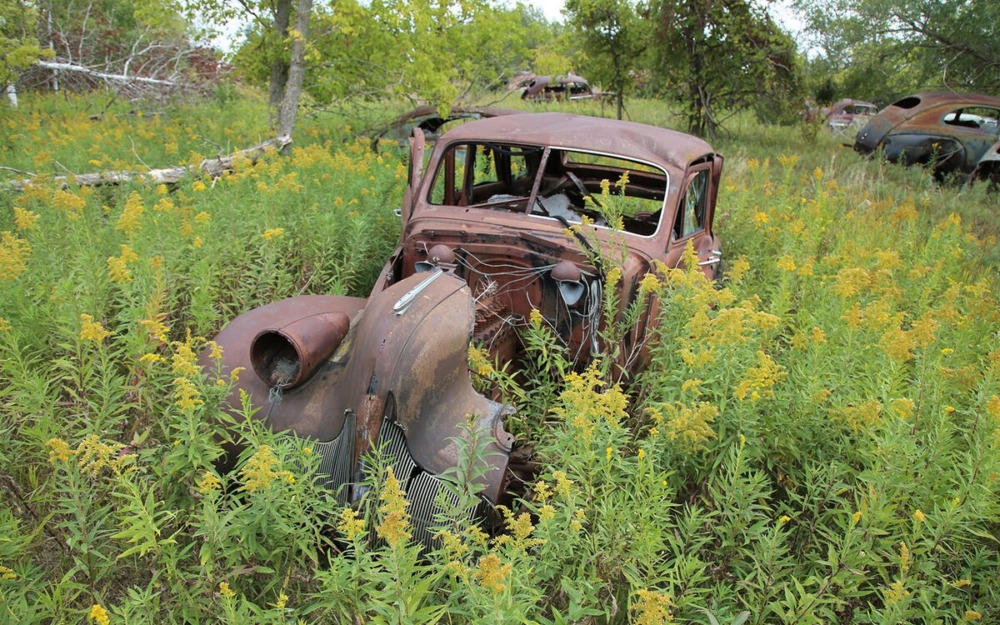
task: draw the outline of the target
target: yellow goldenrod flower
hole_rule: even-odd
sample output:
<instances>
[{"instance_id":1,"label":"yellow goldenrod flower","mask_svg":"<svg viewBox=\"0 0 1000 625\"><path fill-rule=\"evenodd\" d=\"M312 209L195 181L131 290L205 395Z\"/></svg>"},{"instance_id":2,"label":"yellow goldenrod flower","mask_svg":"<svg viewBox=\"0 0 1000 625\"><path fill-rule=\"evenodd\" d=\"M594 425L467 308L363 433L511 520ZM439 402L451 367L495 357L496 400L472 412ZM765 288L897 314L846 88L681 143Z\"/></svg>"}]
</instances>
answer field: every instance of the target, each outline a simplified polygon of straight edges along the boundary
<instances>
[{"instance_id":1,"label":"yellow goldenrod flower","mask_svg":"<svg viewBox=\"0 0 1000 625\"><path fill-rule=\"evenodd\" d=\"M223 484L213 472L205 470L199 477L196 483L197 489L199 493L204 494L220 490Z\"/></svg>"},{"instance_id":2,"label":"yellow goldenrod flower","mask_svg":"<svg viewBox=\"0 0 1000 625\"><path fill-rule=\"evenodd\" d=\"M409 514L405 511L410 502L405 499L405 494L394 474L392 467L388 467L385 483L379 497L383 503L379 509L382 521L376 528L376 534L392 547L408 540L412 536L409 527Z\"/></svg>"},{"instance_id":3,"label":"yellow goldenrod flower","mask_svg":"<svg viewBox=\"0 0 1000 625\"><path fill-rule=\"evenodd\" d=\"M891 604L895 603L910 595L909 591L905 589L904 582L901 580L897 580L891 584L891 585L885 592L886 603Z\"/></svg>"},{"instance_id":4,"label":"yellow goldenrod flower","mask_svg":"<svg viewBox=\"0 0 1000 625\"><path fill-rule=\"evenodd\" d=\"M797 268L794 260L791 256L787 255L783 256L777 261L776 266L780 269L784 271L790 272L794 272Z\"/></svg>"},{"instance_id":5,"label":"yellow goldenrod flower","mask_svg":"<svg viewBox=\"0 0 1000 625\"><path fill-rule=\"evenodd\" d=\"M852 518L852 524L855 525L860 522L860 521L862 517L862 513L861 511L857 511L853 513Z\"/></svg>"},{"instance_id":6,"label":"yellow goldenrod flower","mask_svg":"<svg viewBox=\"0 0 1000 625\"><path fill-rule=\"evenodd\" d=\"M67 443L61 439L57 438L47 440L46 445L49 449L49 461L53 463L57 461L64 462L70 459L75 453Z\"/></svg>"},{"instance_id":7,"label":"yellow goldenrod flower","mask_svg":"<svg viewBox=\"0 0 1000 625\"><path fill-rule=\"evenodd\" d=\"M512 569L512 564L502 564L499 556L494 553L490 553L480 559L476 570L473 576L478 582L480 586L495 593L502 592L506 586L502 582L510 573Z\"/></svg>"},{"instance_id":8,"label":"yellow goldenrod flower","mask_svg":"<svg viewBox=\"0 0 1000 625\"><path fill-rule=\"evenodd\" d=\"M283 481L287 483L294 483L294 475L288 470L277 470L280 466L280 461L274 454L272 448L267 445L261 445L250 458L240 472L240 477L244 484L243 489L248 492L253 493L266 490L276 481Z\"/></svg>"},{"instance_id":9,"label":"yellow goldenrod flower","mask_svg":"<svg viewBox=\"0 0 1000 625\"><path fill-rule=\"evenodd\" d=\"M86 205L86 200L77 194L61 190L57 190L53 195L52 201L55 207L61 210L68 217L73 220L78 220L82 214L82 212Z\"/></svg>"},{"instance_id":10,"label":"yellow goldenrod flower","mask_svg":"<svg viewBox=\"0 0 1000 625\"><path fill-rule=\"evenodd\" d=\"M799 156L795 154L791 155L779 155L778 160L780 164L783 168L788 169L794 166L799 160Z\"/></svg>"},{"instance_id":11,"label":"yellow goldenrod flower","mask_svg":"<svg viewBox=\"0 0 1000 625\"><path fill-rule=\"evenodd\" d=\"M80 340L85 341L91 341L99 343L112 334L112 333L104 328L99 322L95 322L92 315L86 314L80 314L81 324Z\"/></svg>"},{"instance_id":12,"label":"yellow goldenrod flower","mask_svg":"<svg viewBox=\"0 0 1000 625\"><path fill-rule=\"evenodd\" d=\"M964 619L967 621L978 621L982 619L982 615L980 612L972 610L967 610L964 615Z\"/></svg>"},{"instance_id":13,"label":"yellow goldenrod flower","mask_svg":"<svg viewBox=\"0 0 1000 625\"><path fill-rule=\"evenodd\" d=\"M282 238L285 232L284 228L273 228L265 231L262 235L263 239L270 241L278 238Z\"/></svg>"},{"instance_id":14,"label":"yellow goldenrod flower","mask_svg":"<svg viewBox=\"0 0 1000 625\"><path fill-rule=\"evenodd\" d=\"M674 403L660 403L649 408L649 413L656 423L662 428L669 440L676 442L679 450L690 455L706 448L705 443L715 438L716 434L712 428L712 424L719 413L718 409L712 404L705 402L700 402L690 405L680 402Z\"/></svg>"},{"instance_id":15,"label":"yellow goldenrod flower","mask_svg":"<svg viewBox=\"0 0 1000 625\"><path fill-rule=\"evenodd\" d=\"M468 351L469 368L478 375L483 377L487 377L495 371L489 360L487 352L474 345L470 344Z\"/></svg>"},{"instance_id":16,"label":"yellow goldenrod flower","mask_svg":"<svg viewBox=\"0 0 1000 625\"><path fill-rule=\"evenodd\" d=\"M228 599L235 597L235 592L231 589L229 584L223 581L219 583L219 591L222 596Z\"/></svg>"},{"instance_id":17,"label":"yellow goldenrod flower","mask_svg":"<svg viewBox=\"0 0 1000 625\"><path fill-rule=\"evenodd\" d=\"M185 414L189 414L204 403L200 397L200 393L192 381L186 377L178 377L173 381L174 389L174 402L181 410Z\"/></svg>"},{"instance_id":18,"label":"yellow goldenrod flower","mask_svg":"<svg viewBox=\"0 0 1000 625\"><path fill-rule=\"evenodd\" d=\"M640 293L647 293L656 292L661 286L660 280L658 278L653 272L649 272L644 274L640 282L639 287Z\"/></svg>"},{"instance_id":19,"label":"yellow goldenrod flower","mask_svg":"<svg viewBox=\"0 0 1000 625\"><path fill-rule=\"evenodd\" d=\"M9 581L17 579L17 574L11 569L5 566L0 565L0 580L4 580Z\"/></svg>"},{"instance_id":20,"label":"yellow goldenrod flower","mask_svg":"<svg viewBox=\"0 0 1000 625\"><path fill-rule=\"evenodd\" d=\"M17 229L23 231L31 230L35 229L39 216L38 214L26 209L14 206L14 216Z\"/></svg>"},{"instance_id":21,"label":"yellow goldenrod flower","mask_svg":"<svg viewBox=\"0 0 1000 625\"><path fill-rule=\"evenodd\" d=\"M734 389L734 394L737 399L744 400L748 397L752 400L774 396L773 387L787 377L787 373L784 367L775 363L771 357L761 350L757 352L758 366L749 368L746 372L744 378Z\"/></svg>"},{"instance_id":22,"label":"yellow goldenrod flower","mask_svg":"<svg viewBox=\"0 0 1000 625\"><path fill-rule=\"evenodd\" d=\"M26 270L26 264L31 251L31 247L28 242L15 236L7 230L0 234L0 280L13 280Z\"/></svg>"},{"instance_id":23,"label":"yellow goldenrod flower","mask_svg":"<svg viewBox=\"0 0 1000 625\"><path fill-rule=\"evenodd\" d=\"M174 353L171 358L173 372L188 377L196 377L201 373L201 369L198 364L198 357L190 340L183 342L175 342L172 344L175 349Z\"/></svg>"},{"instance_id":24,"label":"yellow goldenrod flower","mask_svg":"<svg viewBox=\"0 0 1000 625\"><path fill-rule=\"evenodd\" d=\"M965 587L971 585L971 579L961 579L951 584L956 588L960 588Z\"/></svg>"},{"instance_id":25,"label":"yellow goldenrod flower","mask_svg":"<svg viewBox=\"0 0 1000 625\"><path fill-rule=\"evenodd\" d=\"M348 507L343 510L340 517L340 521L337 526L338 531L349 541L353 542L356 538L364 536L365 532L365 523L364 519L360 517L354 509Z\"/></svg>"},{"instance_id":26,"label":"yellow goldenrod flower","mask_svg":"<svg viewBox=\"0 0 1000 625\"><path fill-rule=\"evenodd\" d=\"M690 393L696 396L698 396L702 394L699 387L704 382L700 379L686 379L682 384L681 389L682 393Z\"/></svg>"},{"instance_id":27,"label":"yellow goldenrod flower","mask_svg":"<svg viewBox=\"0 0 1000 625\"><path fill-rule=\"evenodd\" d=\"M636 615L634 622L638 625L660 625L674 620L670 610L674 605L671 599L670 595L645 589L641 589L637 591L638 600L632 608Z\"/></svg>"},{"instance_id":28,"label":"yellow goldenrod flower","mask_svg":"<svg viewBox=\"0 0 1000 625\"><path fill-rule=\"evenodd\" d=\"M115 228L129 235L137 231L141 224L141 219L144 209L141 196L136 192L132 192L126 200L125 207L117 222Z\"/></svg>"},{"instance_id":29,"label":"yellow goldenrod flower","mask_svg":"<svg viewBox=\"0 0 1000 625\"><path fill-rule=\"evenodd\" d=\"M568 497L571 493L574 482L568 479L565 473L561 471L556 471L552 474L555 481L555 492L561 496Z\"/></svg>"},{"instance_id":30,"label":"yellow goldenrod flower","mask_svg":"<svg viewBox=\"0 0 1000 625\"><path fill-rule=\"evenodd\" d=\"M841 409L841 414L848 425L855 431L860 431L865 428L873 426L881 422L882 404L876 400L872 399L853 406L848 406Z\"/></svg>"},{"instance_id":31,"label":"yellow goldenrod flower","mask_svg":"<svg viewBox=\"0 0 1000 625\"><path fill-rule=\"evenodd\" d=\"M785 524L789 522L790 522L791 518L790 516L786 515L782 515L779 519L779 524Z\"/></svg>"},{"instance_id":32,"label":"yellow goldenrod flower","mask_svg":"<svg viewBox=\"0 0 1000 625\"><path fill-rule=\"evenodd\" d=\"M97 477L105 468L117 475L121 475L123 468L135 459L135 454L121 454L125 446L119 443L103 443L95 433L82 440L74 452L78 459L77 463L83 472L88 473L93 477Z\"/></svg>"},{"instance_id":33,"label":"yellow goldenrod flower","mask_svg":"<svg viewBox=\"0 0 1000 625\"><path fill-rule=\"evenodd\" d=\"M107 612L103 607L98 604L94 604L91 609L89 615L90 620L98 625L108 625L109 621L109 617Z\"/></svg>"},{"instance_id":34,"label":"yellow goldenrod flower","mask_svg":"<svg viewBox=\"0 0 1000 625\"><path fill-rule=\"evenodd\" d=\"M540 502L544 502L551 498L552 492L547 483L543 480L539 480L534 486L533 490L535 491L535 499Z\"/></svg>"},{"instance_id":35,"label":"yellow goldenrod flower","mask_svg":"<svg viewBox=\"0 0 1000 625\"><path fill-rule=\"evenodd\" d=\"M892 400L890 406L894 413L895 412L900 419L906 419L913 415L915 408L915 402L908 398L900 398Z\"/></svg>"},{"instance_id":36,"label":"yellow goldenrod flower","mask_svg":"<svg viewBox=\"0 0 1000 625\"><path fill-rule=\"evenodd\" d=\"M925 521L925 516L923 512L919 509L917 509L913 514L913 518L916 522L920 523Z\"/></svg>"}]
</instances>

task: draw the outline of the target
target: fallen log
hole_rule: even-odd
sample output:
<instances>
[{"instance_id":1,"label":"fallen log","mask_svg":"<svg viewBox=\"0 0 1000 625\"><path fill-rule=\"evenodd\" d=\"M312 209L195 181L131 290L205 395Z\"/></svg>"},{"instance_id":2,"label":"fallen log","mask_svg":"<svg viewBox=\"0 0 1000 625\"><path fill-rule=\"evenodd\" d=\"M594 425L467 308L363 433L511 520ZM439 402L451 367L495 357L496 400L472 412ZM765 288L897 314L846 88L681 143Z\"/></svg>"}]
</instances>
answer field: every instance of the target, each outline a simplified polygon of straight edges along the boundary
<instances>
[{"instance_id":1,"label":"fallen log","mask_svg":"<svg viewBox=\"0 0 1000 625\"><path fill-rule=\"evenodd\" d=\"M111 185L134 181L139 181L149 184L176 184L188 176L205 175L215 178L232 169L233 162L238 158L245 158L255 161L271 147L280 152L293 142L290 137L286 136L267 140L254 146L236 152L227 156L203 160L198 166L181 166L143 171L107 171L54 177L52 181L63 189L73 186L94 186ZM10 182L0 185L0 189L6 190L21 191L32 182L35 175L28 173L32 178Z\"/></svg>"}]
</instances>

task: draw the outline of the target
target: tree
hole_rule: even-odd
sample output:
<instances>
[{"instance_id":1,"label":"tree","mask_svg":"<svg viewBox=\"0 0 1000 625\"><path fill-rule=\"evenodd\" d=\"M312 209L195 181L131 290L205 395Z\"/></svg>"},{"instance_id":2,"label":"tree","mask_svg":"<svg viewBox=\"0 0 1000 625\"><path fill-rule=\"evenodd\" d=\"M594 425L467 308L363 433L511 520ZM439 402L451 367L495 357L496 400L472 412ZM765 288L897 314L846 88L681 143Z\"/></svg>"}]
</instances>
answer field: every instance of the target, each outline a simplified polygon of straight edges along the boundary
<instances>
[{"instance_id":1,"label":"tree","mask_svg":"<svg viewBox=\"0 0 1000 625\"><path fill-rule=\"evenodd\" d=\"M794 42L761 10L747 0L657 0L650 11L656 20L654 61L661 88L683 103L689 132L714 139L724 113L765 105L775 118L774 106L798 106L798 74ZM767 94L779 94L776 99Z\"/></svg>"},{"instance_id":2,"label":"tree","mask_svg":"<svg viewBox=\"0 0 1000 625\"><path fill-rule=\"evenodd\" d=\"M886 100L906 92L930 86L989 92L1000 90L1000 4L992 0L799 0L796 5L803 13L821 54L837 69L842 85L855 91L855 96Z\"/></svg>"},{"instance_id":3,"label":"tree","mask_svg":"<svg viewBox=\"0 0 1000 625\"><path fill-rule=\"evenodd\" d=\"M313 0L192 0L187 3L189 18L203 21L209 25L209 31L222 25L237 20L243 22L247 38L236 55L244 66L257 67L259 73L266 73L269 98L269 124L282 139L290 139L295 123L306 73L306 58L309 46L308 38L313 11Z\"/></svg>"},{"instance_id":4,"label":"tree","mask_svg":"<svg viewBox=\"0 0 1000 625\"><path fill-rule=\"evenodd\" d=\"M640 59L648 43L648 23L639 16L636 5L630 0L566 0L565 11L582 41L582 47L586 54L585 69L589 79L606 86L614 93L618 120L622 119L624 98L634 85L636 76L640 67Z\"/></svg>"},{"instance_id":5,"label":"tree","mask_svg":"<svg viewBox=\"0 0 1000 625\"><path fill-rule=\"evenodd\" d=\"M41 58L52 57L52 52L42 49L34 35L34 30L37 23L37 14L32 5L18 0L0 0L0 86L5 86L11 106L17 106L17 93L14 84L20 72Z\"/></svg>"}]
</instances>

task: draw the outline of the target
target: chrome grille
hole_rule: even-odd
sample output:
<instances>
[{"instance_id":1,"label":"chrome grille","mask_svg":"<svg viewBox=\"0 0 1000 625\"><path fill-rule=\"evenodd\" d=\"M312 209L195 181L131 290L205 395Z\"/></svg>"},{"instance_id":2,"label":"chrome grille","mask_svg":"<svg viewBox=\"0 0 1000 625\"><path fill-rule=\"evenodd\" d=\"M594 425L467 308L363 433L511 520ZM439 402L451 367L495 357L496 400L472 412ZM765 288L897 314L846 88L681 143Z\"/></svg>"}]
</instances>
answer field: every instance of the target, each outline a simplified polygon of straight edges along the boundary
<instances>
[{"instance_id":1,"label":"chrome grille","mask_svg":"<svg viewBox=\"0 0 1000 625\"><path fill-rule=\"evenodd\" d=\"M441 479L430 474L419 467L408 451L403 430L397 423L384 420L380 432L380 442L383 447L386 459L400 483L410 504L407 508L411 518L413 540L428 548L435 549L440 547L440 540L435 537L433 529L439 522L435 519L444 513L454 511L459 504L458 499L448 491ZM465 518L469 520L484 519L493 507L483 498L478 505L467 511ZM442 502L446 504L447 508L440 506Z\"/></svg>"},{"instance_id":2,"label":"chrome grille","mask_svg":"<svg viewBox=\"0 0 1000 625\"><path fill-rule=\"evenodd\" d=\"M352 479L352 467L353 463L356 420L354 413L349 411L346 415L344 424L340 435L331 441L315 443L313 450L321 456L319 472L327 476L325 482L326 486L335 492L339 503L346 506L349 502L349 485Z\"/></svg>"}]
</instances>

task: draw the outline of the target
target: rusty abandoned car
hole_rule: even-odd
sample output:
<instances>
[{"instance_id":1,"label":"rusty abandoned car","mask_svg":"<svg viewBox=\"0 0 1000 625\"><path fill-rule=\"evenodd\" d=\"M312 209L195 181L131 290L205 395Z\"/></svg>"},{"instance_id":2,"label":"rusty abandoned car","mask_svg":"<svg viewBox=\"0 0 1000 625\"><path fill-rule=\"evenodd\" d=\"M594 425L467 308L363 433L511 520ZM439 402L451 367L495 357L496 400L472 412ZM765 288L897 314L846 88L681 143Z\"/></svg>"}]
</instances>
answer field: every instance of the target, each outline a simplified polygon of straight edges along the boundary
<instances>
[{"instance_id":1,"label":"rusty abandoned car","mask_svg":"<svg viewBox=\"0 0 1000 625\"><path fill-rule=\"evenodd\" d=\"M844 98L832 105L826 114L826 127L835 134L854 133L863 126L879 112L875 104L850 98Z\"/></svg>"},{"instance_id":2,"label":"rusty abandoned car","mask_svg":"<svg viewBox=\"0 0 1000 625\"><path fill-rule=\"evenodd\" d=\"M937 179L942 179L953 174L967 176L976 170L984 156L989 157L989 148L999 140L1000 98L985 95L944 92L923 92L903 98L887 106L857 133L854 147L860 153L870 155L880 151L888 161L909 165L923 165L931 169Z\"/></svg>"},{"instance_id":3,"label":"rusty abandoned car","mask_svg":"<svg viewBox=\"0 0 1000 625\"><path fill-rule=\"evenodd\" d=\"M442 136L426 160L424 138L418 127L411 140L409 179L400 213L402 225L400 244L385 265L368 299L311 294L273 303L238 316L215 339L223 349L222 374L245 367L231 401L239 407L239 389L247 392L269 427L314 440L326 481L345 505L361 499L369 454L380 447L407 492L415 540L429 546L445 480L458 464L458 441L478 431L489 444L477 482L480 503L469 516L487 520L517 480L510 457L519 443L504 427L512 408L475 390L469 368L470 343L487 352L499 364L516 368L525 350L521 331L535 314L558 336L581 369L605 348L601 335L603 320L620 315L638 297L640 279L660 262L677 267L688 244L697 252L700 268L713 278L721 263L720 242L713 233L713 217L723 160L705 141L678 132L634 123L557 113L496 116L459 125ZM649 302L621 345L621 367L638 368L644 359L646 326L655 322L659 302ZM618 294L619 310L603 310L608 279ZM600 208L613 200L617 218Z\"/></svg>"},{"instance_id":4,"label":"rusty abandoned car","mask_svg":"<svg viewBox=\"0 0 1000 625\"><path fill-rule=\"evenodd\" d=\"M574 74L553 76L536 76L526 83L521 96L524 100L547 101L564 100L568 101L594 98L596 95L586 79Z\"/></svg>"}]
</instances>

